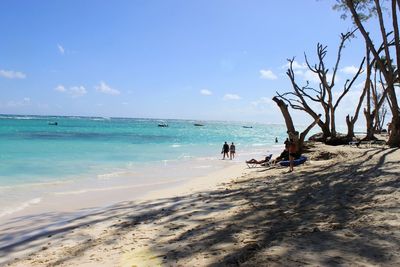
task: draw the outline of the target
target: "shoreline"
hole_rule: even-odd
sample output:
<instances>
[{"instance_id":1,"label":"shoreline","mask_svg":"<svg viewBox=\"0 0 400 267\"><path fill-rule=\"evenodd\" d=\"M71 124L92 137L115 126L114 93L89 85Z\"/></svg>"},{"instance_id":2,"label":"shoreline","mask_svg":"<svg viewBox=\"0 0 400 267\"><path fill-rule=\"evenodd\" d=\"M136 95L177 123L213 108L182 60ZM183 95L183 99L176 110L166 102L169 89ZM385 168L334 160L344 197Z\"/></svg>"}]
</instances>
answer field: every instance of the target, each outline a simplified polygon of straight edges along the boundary
<instances>
[{"instance_id":1,"label":"shoreline","mask_svg":"<svg viewBox=\"0 0 400 267\"><path fill-rule=\"evenodd\" d=\"M394 266L400 264L400 197L398 173L400 158L400 149L336 147L315 144L308 154L310 159L307 164L295 168L295 173L287 173L287 169L259 168L241 172L241 166L233 166L231 176L219 180L217 173L200 180L201 184L189 183L182 186L182 191L175 189L153 192L141 201L122 202L91 214L80 217L47 235L2 250L2 258L8 256L10 266L157 266L161 265L186 266L260 266L317 265ZM23 229L7 229L16 237Z\"/></svg>"},{"instance_id":2,"label":"shoreline","mask_svg":"<svg viewBox=\"0 0 400 267\"><path fill-rule=\"evenodd\" d=\"M246 173L246 166L244 162L238 159L234 160L217 161L218 165L215 169L210 170L206 169L198 176L192 175L185 179L181 178L173 180L169 179L154 183L148 184L132 185L120 183L119 186L108 188L100 188L94 189L90 192L85 191L67 192L55 192L41 200L34 199L30 205L26 205L23 210L18 210L10 216L5 216L0 226L0 265L5 263L11 259L6 254L1 253L5 249L23 244L23 243L47 236L51 236L55 233L62 232L66 229L74 228L74 222L79 221L84 218L96 215L120 205L128 203L131 205L139 205L143 202L155 200L160 198L177 197L182 194L193 193L202 190L209 190L221 183L227 182L239 172ZM13 234L8 233L10 229L21 232L13 237ZM21 253L25 255L33 252L35 250ZM188 161L185 166L189 168L191 161ZM38 223L32 224L32 220ZM136 192L131 190L136 188ZM133 197L133 193L138 194Z\"/></svg>"},{"instance_id":3,"label":"shoreline","mask_svg":"<svg viewBox=\"0 0 400 267\"><path fill-rule=\"evenodd\" d=\"M157 189L162 190L166 188L175 187L200 178L224 169L229 166L243 163L248 157L256 155L261 158L260 148L256 151L242 151L237 159L223 161L219 160L219 156L195 157L183 160L173 160L144 164L138 163L130 168L114 170L113 172L103 173L89 176L73 177L66 179L62 179L25 184L19 184L0 187L1 197L0 217L3 222L11 218L52 211L56 212L60 211L67 212L84 208L103 206L108 206L122 201L133 200L143 197L148 190ZM276 145L261 149L265 151L278 151L281 147ZM61 204L58 208L53 203L67 203L68 197L74 198L66 205ZM191 169L188 174L187 169Z\"/></svg>"}]
</instances>

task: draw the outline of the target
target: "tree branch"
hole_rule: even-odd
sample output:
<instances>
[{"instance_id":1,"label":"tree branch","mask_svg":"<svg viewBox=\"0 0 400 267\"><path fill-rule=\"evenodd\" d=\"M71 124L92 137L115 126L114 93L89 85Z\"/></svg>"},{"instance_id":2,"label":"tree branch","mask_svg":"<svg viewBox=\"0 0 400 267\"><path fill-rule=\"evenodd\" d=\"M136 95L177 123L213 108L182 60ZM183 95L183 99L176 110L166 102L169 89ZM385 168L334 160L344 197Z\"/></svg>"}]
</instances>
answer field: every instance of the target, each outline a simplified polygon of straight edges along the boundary
<instances>
[{"instance_id":1,"label":"tree branch","mask_svg":"<svg viewBox=\"0 0 400 267\"><path fill-rule=\"evenodd\" d=\"M396 2L395 0L392 0L392 19L394 34L395 49L396 53L397 73L396 71L397 81L398 79L399 73L398 71L400 67L400 40L398 24L396 6ZM398 6L399 4L399 9L400 7L400 1L398 0L397 1Z\"/></svg>"},{"instance_id":2,"label":"tree branch","mask_svg":"<svg viewBox=\"0 0 400 267\"><path fill-rule=\"evenodd\" d=\"M342 50L344 46L344 44L350 37L354 35L354 33L359 29L357 28L352 31L345 34L341 33L341 40L338 51L337 56L337 58L335 66L333 69L333 73L330 86L333 87L335 83L335 79L339 64L341 57Z\"/></svg>"},{"instance_id":3,"label":"tree branch","mask_svg":"<svg viewBox=\"0 0 400 267\"><path fill-rule=\"evenodd\" d=\"M344 86L344 88L343 92L338 99L335 104L333 108L335 111L337 107L342 99L347 93L350 89L359 75L363 72L362 69L363 66L366 58L364 57L360 65L356 74L355 74L349 84L349 80L347 80ZM369 80L369 76L367 72L367 76Z\"/></svg>"}]
</instances>

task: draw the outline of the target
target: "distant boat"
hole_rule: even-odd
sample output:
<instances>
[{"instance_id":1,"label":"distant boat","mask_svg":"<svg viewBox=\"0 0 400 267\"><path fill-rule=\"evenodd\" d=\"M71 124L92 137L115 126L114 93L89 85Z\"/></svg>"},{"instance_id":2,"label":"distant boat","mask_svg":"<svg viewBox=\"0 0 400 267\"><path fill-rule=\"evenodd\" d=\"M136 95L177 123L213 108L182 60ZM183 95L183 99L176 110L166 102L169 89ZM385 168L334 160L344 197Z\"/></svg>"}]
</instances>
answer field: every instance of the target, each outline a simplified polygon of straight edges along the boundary
<instances>
[{"instance_id":1,"label":"distant boat","mask_svg":"<svg viewBox=\"0 0 400 267\"><path fill-rule=\"evenodd\" d=\"M58 122L48 122L48 125L56 125L54 126L58 125Z\"/></svg>"},{"instance_id":2,"label":"distant boat","mask_svg":"<svg viewBox=\"0 0 400 267\"><path fill-rule=\"evenodd\" d=\"M194 126L205 126L203 124L195 123Z\"/></svg>"},{"instance_id":3,"label":"distant boat","mask_svg":"<svg viewBox=\"0 0 400 267\"><path fill-rule=\"evenodd\" d=\"M251 126L241 126L244 128L254 128Z\"/></svg>"},{"instance_id":4,"label":"distant boat","mask_svg":"<svg viewBox=\"0 0 400 267\"><path fill-rule=\"evenodd\" d=\"M168 127L168 124L165 122L160 122L158 125L158 127Z\"/></svg>"}]
</instances>

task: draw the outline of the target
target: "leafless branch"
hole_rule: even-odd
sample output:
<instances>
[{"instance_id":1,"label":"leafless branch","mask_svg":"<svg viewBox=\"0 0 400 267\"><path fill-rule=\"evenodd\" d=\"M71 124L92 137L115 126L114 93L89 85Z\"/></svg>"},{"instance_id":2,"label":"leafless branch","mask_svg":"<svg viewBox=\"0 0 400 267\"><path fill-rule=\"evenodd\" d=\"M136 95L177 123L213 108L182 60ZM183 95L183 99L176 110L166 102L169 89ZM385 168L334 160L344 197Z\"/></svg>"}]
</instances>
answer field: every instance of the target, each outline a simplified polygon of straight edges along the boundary
<instances>
[{"instance_id":1,"label":"leafless branch","mask_svg":"<svg viewBox=\"0 0 400 267\"><path fill-rule=\"evenodd\" d=\"M330 86L333 87L335 83L336 75L339 65L341 58L342 49L344 48L344 44L348 39L354 35L354 33L359 29L357 28L352 31L345 33L346 34L341 33L341 40L338 51L337 56L335 67L333 69L333 73L331 81Z\"/></svg>"},{"instance_id":2,"label":"leafless branch","mask_svg":"<svg viewBox=\"0 0 400 267\"><path fill-rule=\"evenodd\" d=\"M355 81L358 77L363 71L362 69L366 58L364 57L359 67L357 72L353 77L351 81L349 80L347 80L344 86L344 89L342 93L336 102L333 108L335 111L337 107L342 99L348 92L354 83ZM368 79L369 79L369 75L367 74Z\"/></svg>"}]
</instances>

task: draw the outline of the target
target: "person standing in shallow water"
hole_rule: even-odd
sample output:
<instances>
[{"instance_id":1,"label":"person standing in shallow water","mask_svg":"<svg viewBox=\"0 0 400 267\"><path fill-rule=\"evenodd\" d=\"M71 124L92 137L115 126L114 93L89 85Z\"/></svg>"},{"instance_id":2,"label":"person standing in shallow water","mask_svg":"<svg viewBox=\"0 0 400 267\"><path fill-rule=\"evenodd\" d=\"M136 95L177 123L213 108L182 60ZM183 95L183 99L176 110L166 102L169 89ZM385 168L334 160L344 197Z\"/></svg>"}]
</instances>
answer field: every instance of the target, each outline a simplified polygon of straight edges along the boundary
<instances>
[{"instance_id":1,"label":"person standing in shallow water","mask_svg":"<svg viewBox=\"0 0 400 267\"><path fill-rule=\"evenodd\" d=\"M235 146L233 142L232 142L230 146L230 159L232 160L235 156Z\"/></svg>"},{"instance_id":2,"label":"person standing in shallow water","mask_svg":"<svg viewBox=\"0 0 400 267\"><path fill-rule=\"evenodd\" d=\"M229 155L229 151L230 149L228 144L226 143L228 142L225 142L222 148L221 154L223 154L223 159L225 159L225 155L228 159Z\"/></svg>"}]
</instances>

